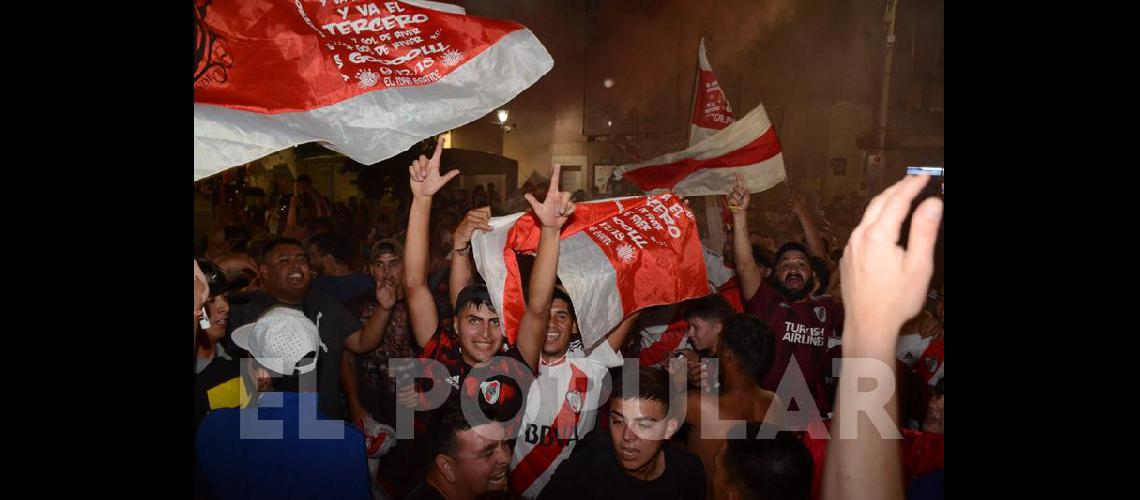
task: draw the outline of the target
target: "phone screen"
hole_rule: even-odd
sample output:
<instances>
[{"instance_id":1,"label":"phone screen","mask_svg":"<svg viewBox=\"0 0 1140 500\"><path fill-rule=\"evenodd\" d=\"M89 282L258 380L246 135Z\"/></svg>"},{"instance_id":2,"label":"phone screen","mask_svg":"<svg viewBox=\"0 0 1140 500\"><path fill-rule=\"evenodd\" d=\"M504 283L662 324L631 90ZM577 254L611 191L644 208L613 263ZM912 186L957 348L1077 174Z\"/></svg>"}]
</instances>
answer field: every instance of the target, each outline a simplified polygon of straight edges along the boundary
<instances>
[{"instance_id":1,"label":"phone screen","mask_svg":"<svg viewBox=\"0 0 1140 500\"><path fill-rule=\"evenodd\" d=\"M910 222L914 211L920 203L930 197L937 196L944 199L944 166L908 166L906 172L908 176L913 175L928 175L931 177L928 183L920 193L913 200L910 207L910 211L907 216L901 229L898 243L901 247L906 248L909 237ZM940 222L939 233L939 238L941 238L943 225Z\"/></svg>"},{"instance_id":2,"label":"phone screen","mask_svg":"<svg viewBox=\"0 0 1140 500\"><path fill-rule=\"evenodd\" d=\"M944 167L938 166L907 166L907 175L928 175L936 179L931 179L931 184L924 192L922 198L925 199L927 193L933 191L940 195L944 195Z\"/></svg>"}]
</instances>

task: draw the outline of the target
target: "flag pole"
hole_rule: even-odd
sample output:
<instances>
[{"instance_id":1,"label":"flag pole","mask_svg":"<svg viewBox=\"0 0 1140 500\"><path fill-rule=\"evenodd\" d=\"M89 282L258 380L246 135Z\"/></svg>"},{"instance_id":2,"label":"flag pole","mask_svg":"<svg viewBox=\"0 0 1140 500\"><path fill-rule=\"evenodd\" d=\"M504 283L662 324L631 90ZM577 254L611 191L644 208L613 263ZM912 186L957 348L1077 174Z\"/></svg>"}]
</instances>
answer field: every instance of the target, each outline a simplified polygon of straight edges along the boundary
<instances>
[{"instance_id":1,"label":"flag pole","mask_svg":"<svg viewBox=\"0 0 1140 500\"><path fill-rule=\"evenodd\" d=\"M703 204L706 225L706 246L718 253L722 252L725 239L724 225L721 215L720 197L715 195L705 195ZM689 136L689 146L692 146L693 136L693 120L697 113L697 104L699 92L701 69L700 58L704 37L700 36L698 44L698 54L696 68L694 75L693 89L691 103L691 109L688 122L690 131Z\"/></svg>"}]
</instances>

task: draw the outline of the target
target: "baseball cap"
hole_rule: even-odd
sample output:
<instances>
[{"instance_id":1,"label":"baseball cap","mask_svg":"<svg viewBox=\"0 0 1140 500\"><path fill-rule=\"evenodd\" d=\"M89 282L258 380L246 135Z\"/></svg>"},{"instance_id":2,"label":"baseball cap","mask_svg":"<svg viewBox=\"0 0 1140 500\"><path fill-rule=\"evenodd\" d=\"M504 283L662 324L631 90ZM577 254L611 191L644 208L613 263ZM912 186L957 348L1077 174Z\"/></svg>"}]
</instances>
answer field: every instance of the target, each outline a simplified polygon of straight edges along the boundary
<instances>
[{"instance_id":1,"label":"baseball cap","mask_svg":"<svg viewBox=\"0 0 1140 500\"><path fill-rule=\"evenodd\" d=\"M196 260L206 279L209 289L209 297L212 298L232 290L237 290L249 285L249 279L246 277L227 277L226 273L218 266L209 260L198 258Z\"/></svg>"},{"instance_id":2,"label":"baseball cap","mask_svg":"<svg viewBox=\"0 0 1140 500\"><path fill-rule=\"evenodd\" d=\"M268 310L254 323L241 326L232 332L232 340L238 346L250 352L255 359L264 367L278 374L289 376L295 371L300 374L305 374L315 369L320 349L327 351L327 347L321 342L317 326L300 311L289 307L277 306ZM304 359L309 353L317 353L310 361Z\"/></svg>"},{"instance_id":3,"label":"baseball cap","mask_svg":"<svg viewBox=\"0 0 1140 500\"><path fill-rule=\"evenodd\" d=\"M374 260L380 255L386 253L390 253L402 258L403 256L403 245L395 239L387 238L378 241L371 246L369 257Z\"/></svg>"}]
</instances>

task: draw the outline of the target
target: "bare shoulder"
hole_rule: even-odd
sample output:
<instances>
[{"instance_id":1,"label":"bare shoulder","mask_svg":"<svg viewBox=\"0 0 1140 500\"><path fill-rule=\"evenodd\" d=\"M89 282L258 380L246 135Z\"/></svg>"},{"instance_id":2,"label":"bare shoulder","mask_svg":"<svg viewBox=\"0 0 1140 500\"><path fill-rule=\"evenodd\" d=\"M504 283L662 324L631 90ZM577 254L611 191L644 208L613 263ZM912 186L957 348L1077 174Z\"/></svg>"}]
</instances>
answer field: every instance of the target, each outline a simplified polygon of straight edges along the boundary
<instances>
[{"instance_id":1,"label":"bare shoulder","mask_svg":"<svg viewBox=\"0 0 1140 500\"><path fill-rule=\"evenodd\" d=\"M773 423L782 421L782 413L783 403L775 392L767 390L760 389L758 397L756 401L756 416L761 417L763 421Z\"/></svg>"}]
</instances>

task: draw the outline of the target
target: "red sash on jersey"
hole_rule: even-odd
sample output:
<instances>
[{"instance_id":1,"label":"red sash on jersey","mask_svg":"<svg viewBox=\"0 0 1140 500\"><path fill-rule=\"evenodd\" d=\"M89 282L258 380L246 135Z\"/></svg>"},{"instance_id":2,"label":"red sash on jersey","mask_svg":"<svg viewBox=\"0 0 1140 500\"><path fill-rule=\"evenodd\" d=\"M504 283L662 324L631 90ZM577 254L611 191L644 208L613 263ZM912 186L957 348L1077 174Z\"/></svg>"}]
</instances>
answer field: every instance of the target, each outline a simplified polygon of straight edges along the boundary
<instances>
[{"instance_id":1,"label":"red sash on jersey","mask_svg":"<svg viewBox=\"0 0 1140 500\"><path fill-rule=\"evenodd\" d=\"M916 364L914 369L919 378L929 385L935 385L933 379L938 370L944 364L944 334L930 343Z\"/></svg>"}]
</instances>

